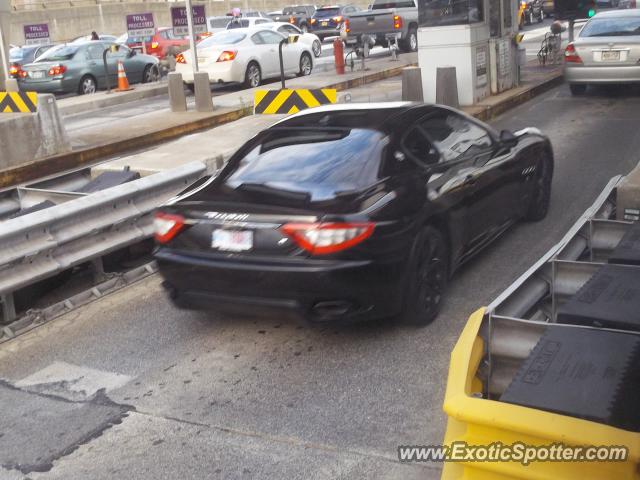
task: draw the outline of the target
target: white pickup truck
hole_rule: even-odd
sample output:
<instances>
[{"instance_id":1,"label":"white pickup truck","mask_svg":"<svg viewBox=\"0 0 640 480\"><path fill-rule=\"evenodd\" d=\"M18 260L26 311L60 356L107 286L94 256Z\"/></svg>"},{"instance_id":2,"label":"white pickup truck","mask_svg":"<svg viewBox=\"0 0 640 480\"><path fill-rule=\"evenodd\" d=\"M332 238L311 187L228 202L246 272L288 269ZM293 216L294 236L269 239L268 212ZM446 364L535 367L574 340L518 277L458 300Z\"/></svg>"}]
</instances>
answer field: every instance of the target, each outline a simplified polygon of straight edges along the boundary
<instances>
[{"instance_id":1,"label":"white pickup truck","mask_svg":"<svg viewBox=\"0 0 640 480\"><path fill-rule=\"evenodd\" d=\"M417 51L418 8L415 0L374 0L369 10L349 14L342 27L341 36L347 44L363 44L368 38L372 43L385 46L397 40L400 48L406 52L413 52Z\"/></svg>"}]
</instances>

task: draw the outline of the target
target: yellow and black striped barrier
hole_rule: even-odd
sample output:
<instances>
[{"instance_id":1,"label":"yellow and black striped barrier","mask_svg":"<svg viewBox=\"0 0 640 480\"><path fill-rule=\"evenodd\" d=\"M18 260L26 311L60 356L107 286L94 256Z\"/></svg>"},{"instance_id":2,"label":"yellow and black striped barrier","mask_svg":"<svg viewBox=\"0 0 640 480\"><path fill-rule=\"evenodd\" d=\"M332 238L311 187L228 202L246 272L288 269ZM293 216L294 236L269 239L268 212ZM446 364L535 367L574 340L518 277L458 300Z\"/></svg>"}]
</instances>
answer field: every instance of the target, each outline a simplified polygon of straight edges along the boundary
<instances>
[{"instance_id":1,"label":"yellow and black striped barrier","mask_svg":"<svg viewBox=\"0 0 640 480\"><path fill-rule=\"evenodd\" d=\"M33 92L0 92L0 113L37 113L37 93Z\"/></svg>"},{"instance_id":2,"label":"yellow and black striped barrier","mask_svg":"<svg viewBox=\"0 0 640 480\"><path fill-rule=\"evenodd\" d=\"M277 90L257 90L255 94L254 103L254 114L291 114L309 108L336 103L337 99L337 90L333 89L281 89Z\"/></svg>"}]
</instances>

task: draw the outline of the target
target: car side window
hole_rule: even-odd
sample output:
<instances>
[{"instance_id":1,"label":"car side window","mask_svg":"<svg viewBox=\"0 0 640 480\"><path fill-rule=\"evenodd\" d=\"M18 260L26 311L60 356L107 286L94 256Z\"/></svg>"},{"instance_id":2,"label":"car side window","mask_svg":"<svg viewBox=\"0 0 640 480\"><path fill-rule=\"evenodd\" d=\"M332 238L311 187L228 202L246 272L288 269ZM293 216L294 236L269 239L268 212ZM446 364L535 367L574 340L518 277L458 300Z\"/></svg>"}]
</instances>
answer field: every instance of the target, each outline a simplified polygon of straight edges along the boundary
<instances>
[{"instance_id":1,"label":"car side window","mask_svg":"<svg viewBox=\"0 0 640 480\"><path fill-rule=\"evenodd\" d=\"M395 154L395 159L400 171L412 169L416 162L425 165L433 165L440 162L440 155L437 149L433 146L420 126L415 126L402 137L401 143L402 151Z\"/></svg>"},{"instance_id":2,"label":"car side window","mask_svg":"<svg viewBox=\"0 0 640 480\"><path fill-rule=\"evenodd\" d=\"M253 35L252 35L251 39L255 45L262 45L266 43L260 34L261 33L257 33Z\"/></svg>"},{"instance_id":3,"label":"car side window","mask_svg":"<svg viewBox=\"0 0 640 480\"><path fill-rule=\"evenodd\" d=\"M455 161L461 157L474 156L491 148L493 144L491 137L485 129L476 124L453 112L443 111L428 116L419 121L419 125L425 131L433 145L441 152L443 162Z\"/></svg>"},{"instance_id":4,"label":"car side window","mask_svg":"<svg viewBox=\"0 0 640 480\"><path fill-rule=\"evenodd\" d=\"M260 24L269 23L269 21L265 19L259 19L255 21L255 24Z\"/></svg>"},{"instance_id":5,"label":"car side window","mask_svg":"<svg viewBox=\"0 0 640 480\"><path fill-rule=\"evenodd\" d=\"M283 40L283 36L282 35L272 31L262 31L257 33L262 37L263 41L263 43L270 44L278 44Z\"/></svg>"},{"instance_id":6,"label":"car side window","mask_svg":"<svg viewBox=\"0 0 640 480\"><path fill-rule=\"evenodd\" d=\"M90 45L87 49L87 58L91 60L98 60L102 59L103 53L105 47L101 44L93 44L95 45Z\"/></svg>"},{"instance_id":7,"label":"car side window","mask_svg":"<svg viewBox=\"0 0 640 480\"><path fill-rule=\"evenodd\" d=\"M296 29L296 28L290 25L284 25L277 29L281 33L288 36L289 35L294 35L299 33Z\"/></svg>"}]
</instances>

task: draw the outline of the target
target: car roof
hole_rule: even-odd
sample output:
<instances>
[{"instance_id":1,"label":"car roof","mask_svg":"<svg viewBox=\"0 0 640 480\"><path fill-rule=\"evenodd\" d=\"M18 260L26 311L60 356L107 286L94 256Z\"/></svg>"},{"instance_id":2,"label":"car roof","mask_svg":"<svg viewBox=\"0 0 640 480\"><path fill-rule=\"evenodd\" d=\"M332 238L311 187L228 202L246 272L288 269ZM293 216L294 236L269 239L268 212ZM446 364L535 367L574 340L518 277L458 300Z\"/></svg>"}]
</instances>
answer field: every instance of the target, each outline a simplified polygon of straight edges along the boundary
<instances>
[{"instance_id":1,"label":"car roof","mask_svg":"<svg viewBox=\"0 0 640 480\"><path fill-rule=\"evenodd\" d=\"M393 130L387 123L391 118L404 113L421 104L410 102L381 102L379 103L345 104L333 104L307 109L292 115L274 124L271 128L294 127L311 127L315 126L326 127L342 127L384 130ZM395 127L400 125L392 122Z\"/></svg>"},{"instance_id":2,"label":"car roof","mask_svg":"<svg viewBox=\"0 0 640 480\"><path fill-rule=\"evenodd\" d=\"M636 9L628 9L624 10L616 10L600 12L595 15L592 19L611 18L627 18L640 17L640 10Z\"/></svg>"}]
</instances>

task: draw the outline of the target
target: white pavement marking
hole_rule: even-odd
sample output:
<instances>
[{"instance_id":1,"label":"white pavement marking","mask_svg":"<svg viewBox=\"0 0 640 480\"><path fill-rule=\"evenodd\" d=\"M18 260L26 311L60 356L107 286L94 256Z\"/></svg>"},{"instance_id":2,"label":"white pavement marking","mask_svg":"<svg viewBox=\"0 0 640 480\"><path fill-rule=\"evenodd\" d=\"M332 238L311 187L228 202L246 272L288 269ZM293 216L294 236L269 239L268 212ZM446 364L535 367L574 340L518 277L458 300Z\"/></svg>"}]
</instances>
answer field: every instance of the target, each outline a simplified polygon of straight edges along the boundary
<instances>
[{"instance_id":1,"label":"white pavement marking","mask_svg":"<svg viewBox=\"0 0 640 480\"><path fill-rule=\"evenodd\" d=\"M16 387L28 389L35 389L39 392L60 395L62 389L74 394L78 394L88 397L93 396L98 390L105 389L106 392L122 387L131 380L131 376L74 365L64 362L54 362L41 370L17 382Z\"/></svg>"}]
</instances>

